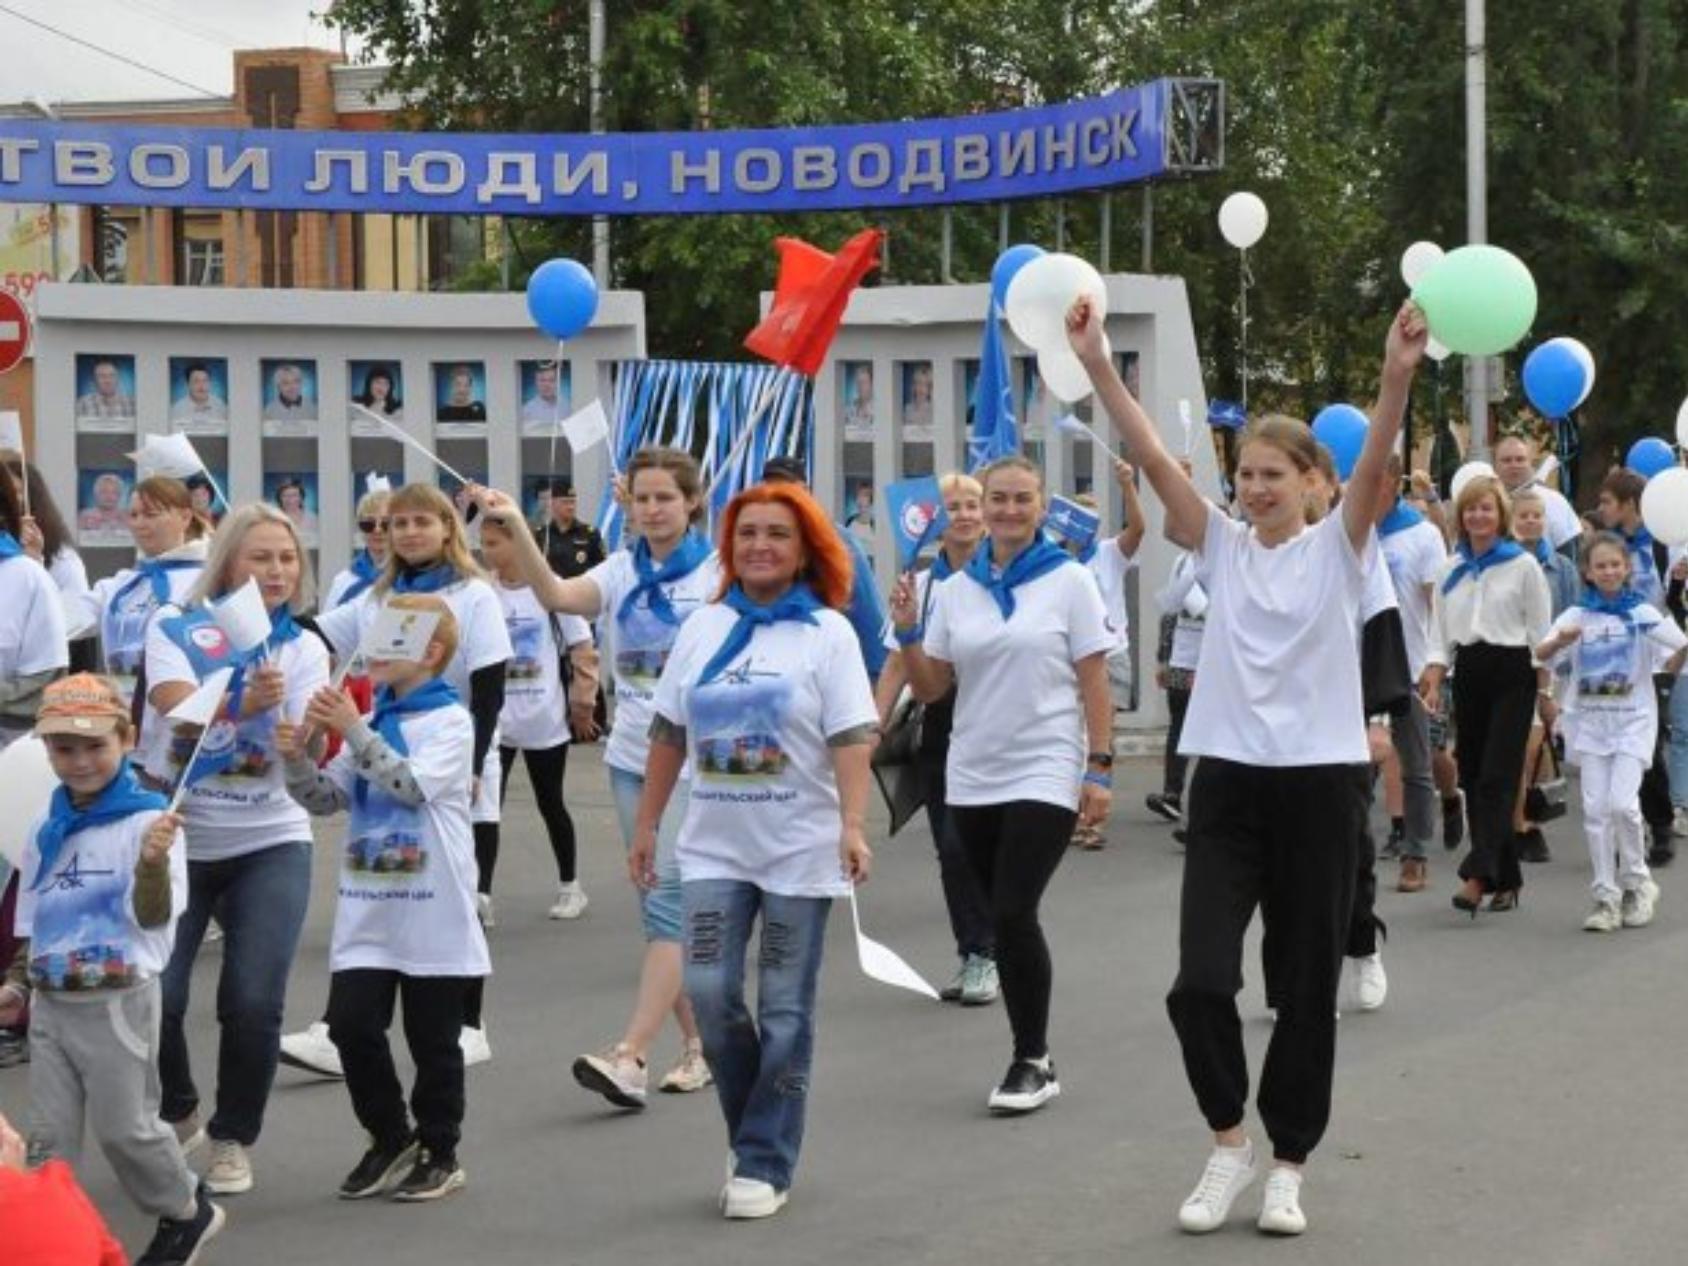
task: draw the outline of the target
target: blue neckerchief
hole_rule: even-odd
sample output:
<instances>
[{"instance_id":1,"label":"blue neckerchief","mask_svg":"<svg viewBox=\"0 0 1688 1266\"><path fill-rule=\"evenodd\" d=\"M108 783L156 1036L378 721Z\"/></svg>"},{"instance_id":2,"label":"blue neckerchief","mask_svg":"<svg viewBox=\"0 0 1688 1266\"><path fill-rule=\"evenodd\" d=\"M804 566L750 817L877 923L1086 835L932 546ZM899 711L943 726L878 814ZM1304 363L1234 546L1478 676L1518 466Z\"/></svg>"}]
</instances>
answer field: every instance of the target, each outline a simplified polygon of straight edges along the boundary
<instances>
[{"instance_id":1,"label":"blue neckerchief","mask_svg":"<svg viewBox=\"0 0 1688 1266\"><path fill-rule=\"evenodd\" d=\"M1066 552L1039 536L1009 562L999 576L992 576L992 551L989 547L980 548L965 567L964 573L988 591L995 600L1005 621L1011 617L1015 608L1013 589L1041 576L1063 564L1074 561Z\"/></svg>"},{"instance_id":2,"label":"blue neckerchief","mask_svg":"<svg viewBox=\"0 0 1688 1266\"><path fill-rule=\"evenodd\" d=\"M83 830L119 820L140 812L167 809L168 801L164 796L142 787L126 756L113 779L102 790L92 804L83 809L74 807L67 787L61 785L52 793L48 816L35 837L40 864L31 885L31 891L40 891L43 882L51 877L66 843L71 835Z\"/></svg>"},{"instance_id":3,"label":"blue neckerchief","mask_svg":"<svg viewBox=\"0 0 1688 1266\"><path fill-rule=\"evenodd\" d=\"M617 612L617 621L624 622L630 618L640 597L647 594L649 609L663 623L674 626L682 622L661 587L686 577L706 560L712 551L708 538L689 530L659 567L652 558L647 540L641 537L632 548L632 560L636 576L636 583L623 600Z\"/></svg>"},{"instance_id":4,"label":"blue neckerchief","mask_svg":"<svg viewBox=\"0 0 1688 1266\"><path fill-rule=\"evenodd\" d=\"M1099 547L1099 537L1092 537L1088 543L1082 548L1076 556L1078 562L1088 565L1095 556Z\"/></svg>"},{"instance_id":5,"label":"blue neckerchief","mask_svg":"<svg viewBox=\"0 0 1688 1266\"><path fill-rule=\"evenodd\" d=\"M8 532L0 529L0 561L5 561L23 554L22 547L16 539Z\"/></svg>"},{"instance_id":6,"label":"blue neckerchief","mask_svg":"<svg viewBox=\"0 0 1688 1266\"><path fill-rule=\"evenodd\" d=\"M358 551L351 562L350 569L356 578L341 597L339 605L344 605L353 601L371 587L381 574L382 567L374 561L368 549Z\"/></svg>"},{"instance_id":7,"label":"blue neckerchief","mask_svg":"<svg viewBox=\"0 0 1688 1266\"><path fill-rule=\"evenodd\" d=\"M277 646L293 641L302 634L303 628L294 618L289 604L284 603L270 611L271 632L265 646Z\"/></svg>"},{"instance_id":8,"label":"blue neckerchief","mask_svg":"<svg viewBox=\"0 0 1688 1266\"><path fill-rule=\"evenodd\" d=\"M782 621L796 621L813 625L817 623L813 613L823 608L822 603L806 583L799 581L769 605L759 605L747 596L736 581L721 601L739 614L739 618L725 639L705 666L697 684L702 686L714 681L749 644L756 628Z\"/></svg>"},{"instance_id":9,"label":"blue neckerchief","mask_svg":"<svg viewBox=\"0 0 1688 1266\"><path fill-rule=\"evenodd\" d=\"M203 559L148 559L138 561L134 569L134 575L115 592L109 604L109 609L118 609L129 594L144 582L150 582L152 597L155 605L161 605L169 601L171 596L167 573L174 570L203 568Z\"/></svg>"},{"instance_id":10,"label":"blue neckerchief","mask_svg":"<svg viewBox=\"0 0 1688 1266\"><path fill-rule=\"evenodd\" d=\"M1646 526L1640 525L1633 535L1618 533L1631 553L1646 556L1648 567L1653 567L1652 554L1655 542Z\"/></svg>"},{"instance_id":11,"label":"blue neckerchief","mask_svg":"<svg viewBox=\"0 0 1688 1266\"><path fill-rule=\"evenodd\" d=\"M1461 540L1456 547L1455 554L1461 560L1452 570L1442 586L1442 593L1447 594L1469 575L1475 578L1490 568L1523 555L1524 549L1511 540L1499 539L1479 557L1473 554L1468 542Z\"/></svg>"},{"instance_id":12,"label":"blue neckerchief","mask_svg":"<svg viewBox=\"0 0 1688 1266\"><path fill-rule=\"evenodd\" d=\"M1552 552L1545 538L1538 538L1530 548L1531 553L1544 568L1550 567Z\"/></svg>"},{"instance_id":13,"label":"blue neckerchief","mask_svg":"<svg viewBox=\"0 0 1688 1266\"><path fill-rule=\"evenodd\" d=\"M457 582L459 578L458 570L448 562L443 561L426 568L412 568L401 564L396 569L392 587L393 591L399 593L435 593Z\"/></svg>"},{"instance_id":14,"label":"blue neckerchief","mask_svg":"<svg viewBox=\"0 0 1688 1266\"><path fill-rule=\"evenodd\" d=\"M1423 514L1402 499L1398 498L1393 508L1377 527L1381 537L1387 537L1426 522Z\"/></svg>"},{"instance_id":15,"label":"blue neckerchief","mask_svg":"<svg viewBox=\"0 0 1688 1266\"><path fill-rule=\"evenodd\" d=\"M459 696L453 687L441 678L435 678L400 698L388 687L382 687L376 692L370 725L396 754L407 757L410 751L401 730L401 721L405 717L453 705L459 701ZM355 795L358 805L364 804L367 798L368 781L360 777L357 781Z\"/></svg>"},{"instance_id":16,"label":"blue neckerchief","mask_svg":"<svg viewBox=\"0 0 1688 1266\"><path fill-rule=\"evenodd\" d=\"M1593 585L1586 585L1578 604L1586 610L1619 618L1629 630L1637 626L1633 614L1635 609L1645 604L1645 599L1627 584L1615 595L1609 598Z\"/></svg>"}]
</instances>

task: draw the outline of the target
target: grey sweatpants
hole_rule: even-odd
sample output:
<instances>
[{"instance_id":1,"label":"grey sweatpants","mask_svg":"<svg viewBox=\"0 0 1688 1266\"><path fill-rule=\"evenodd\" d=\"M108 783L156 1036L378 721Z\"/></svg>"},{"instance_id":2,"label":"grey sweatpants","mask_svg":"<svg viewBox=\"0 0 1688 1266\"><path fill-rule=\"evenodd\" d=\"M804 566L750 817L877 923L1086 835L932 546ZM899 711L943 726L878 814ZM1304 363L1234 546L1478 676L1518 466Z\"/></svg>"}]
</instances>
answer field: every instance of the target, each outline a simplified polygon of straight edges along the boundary
<instances>
[{"instance_id":1,"label":"grey sweatpants","mask_svg":"<svg viewBox=\"0 0 1688 1266\"><path fill-rule=\"evenodd\" d=\"M159 1118L161 1087L157 1061L161 1007L159 983L153 979L131 987L72 994L36 991L32 1005L30 1083L32 1106L30 1152L33 1163L59 1157L75 1168L80 1161L85 1124L89 1127L129 1197L150 1216L177 1218L193 1208L198 1181L188 1168L173 1130Z\"/></svg>"},{"instance_id":2,"label":"grey sweatpants","mask_svg":"<svg viewBox=\"0 0 1688 1266\"><path fill-rule=\"evenodd\" d=\"M1403 787L1403 807L1405 826L1402 857L1424 859L1435 833L1438 814L1437 795L1432 774L1432 752L1430 738L1430 719L1417 693L1409 695L1410 707L1408 713L1391 719L1391 737L1398 759Z\"/></svg>"}]
</instances>

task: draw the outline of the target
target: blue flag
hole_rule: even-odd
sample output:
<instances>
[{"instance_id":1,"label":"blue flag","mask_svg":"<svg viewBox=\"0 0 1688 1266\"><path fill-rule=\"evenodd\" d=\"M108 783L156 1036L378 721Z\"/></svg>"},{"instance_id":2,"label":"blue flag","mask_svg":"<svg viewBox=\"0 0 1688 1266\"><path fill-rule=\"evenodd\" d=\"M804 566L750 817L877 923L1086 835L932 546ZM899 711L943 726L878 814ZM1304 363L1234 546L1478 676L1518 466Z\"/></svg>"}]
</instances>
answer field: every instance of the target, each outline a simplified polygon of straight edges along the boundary
<instances>
[{"instance_id":1,"label":"blue flag","mask_svg":"<svg viewBox=\"0 0 1688 1266\"><path fill-rule=\"evenodd\" d=\"M1240 403L1215 399L1210 402L1207 421L1210 427L1216 429L1241 431L1248 425L1246 412Z\"/></svg>"},{"instance_id":2,"label":"blue flag","mask_svg":"<svg viewBox=\"0 0 1688 1266\"><path fill-rule=\"evenodd\" d=\"M1075 545L1082 551L1095 540L1100 524L1099 513L1060 495L1051 498L1044 525L1045 533L1057 543L1066 542Z\"/></svg>"},{"instance_id":3,"label":"blue flag","mask_svg":"<svg viewBox=\"0 0 1688 1266\"><path fill-rule=\"evenodd\" d=\"M886 485L885 493L901 566L905 571L911 568L920 551L928 542L937 539L947 525L938 479L934 476L924 476Z\"/></svg>"},{"instance_id":4,"label":"blue flag","mask_svg":"<svg viewBox=\"0 0 1688 1266\"><path fill-rule=\"evenodd\" d=\"M1020 440L1015 420L1010 368L1001 330L1001 323L993 300L987 316L981 352L979 375L975 386L973 435L970 447L969 469L975 469L999 458L1020 451Z\"/></svg>"}]
</instances>

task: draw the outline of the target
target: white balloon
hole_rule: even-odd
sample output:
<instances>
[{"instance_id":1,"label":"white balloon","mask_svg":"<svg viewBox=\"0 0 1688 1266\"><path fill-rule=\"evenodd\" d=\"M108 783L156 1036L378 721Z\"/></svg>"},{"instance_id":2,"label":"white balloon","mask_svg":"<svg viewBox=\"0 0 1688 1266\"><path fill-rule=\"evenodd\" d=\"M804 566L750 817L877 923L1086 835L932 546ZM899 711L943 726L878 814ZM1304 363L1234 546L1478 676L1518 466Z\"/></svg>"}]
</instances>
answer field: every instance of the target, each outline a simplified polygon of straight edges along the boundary
<instances>
[{"instance_id":1,"label":"white balloon","mask_svg":"<svg viewBox=\"0 0 1688 1266\"><path fill-rule=\"evenodd\" d=\"M1038 374L1052 395L1065 404L1071 404L1092 395L1093 387L1089 375L1069 345L1065 342L1040 349L1037 356ZM1103 343L1107 356L1112 359L1112 350L1104 332Z\"/></svg>"},{"instance_id":2,"label":"white balloon","mask_svg":"<svg viewBox=\"0 0 1688 1266\"><path fill-rule=\"evenodd\" d=\"M1688 449L1688 399L1685 399L1678 412L1676 423L1676 435L1679 446Z\"/></svg>"},{"instance_id":3,"label":"white balloon","mask_svg":"<svg viewBox=\"0 0 1688 1266\"><path fill-rule=\"evenodd\" d=\"M1465 463L1457 470L1450 483L1451 500L1456 501L1464 487L1474 478L1481 477L1496 478L1496 474L1492 466L1486 461L1477 460Z\"/></svg>"},{"instance_id":4,"label":"white balloon","mask_svg":"<svg viewBox=\"0 0 1688 1266\"><path fill-rule=\"evenodd\" d=\"M1227 242L1238 249L1248 249L1259 241L1267 228L1268 212L1265 204L1258 196L1250 192L1237 192L1226 198L1219 211L1218 220L1221 231Z\"/></svg>"},{"instance_id":5,"label":"white balloon","mask_svg":"<svg viewBox=\"0 0 1688 1266\"><path fill-rule=\"evenodd\" d=\"M1443 362L1452 354L1450 348L1437 341L1433 336L1427 339L1426 354L1432 361L1439 363Z\"/></svg>"},{"instance_id":6,"label":"white balloon","mask_svg":"<svg viewBox=\"0 0 1688 1266\"><path fill-rule=\"evenodd\" d=\"M1409 289L1415 287L1423 276L1444 258L1445 251L1434 242L1422 240L1413 243L1404 251L1400 263L1401 276Z\"/></svg>"},{"instance_id":7,"label":"white balloon","mask_svg":"<svg viewBox=\"0 0 1688 1266\"><path fill-rule=\"evenodd\" d=\"M1656 539L1673 548L1688 544L1688 468L1674 467L1660 472L1649 480L1641 498L1641 512L1645 526Z\"/></svg>"},{"instance_id":8,"label":"white balloon","mask_svg":"<svg viewBox=\"0 0 1688 1266\"><path fill-rule=\"evenodd\" d=\"M1547 341L1565 347L1582 363L1585 373L1585 384L1573 408L1579 407L1585 402L1592 390L1595 379L1595 362L1589 349L1580 341L1574 338L1561 336Z\"/></svg>"},{"instance_id":9,"label":"white balloon","mask_svg":"<svg viewBox=\"0 0 1688 1266\"><path fill-rule=\"evenodd\" d=\"M50 766L44 741L33 735L26 735L11 743L0 755L0 855L15 867L19 864L31 827L45 812L58 781Z\"/></svg>"},{"instance_id":10,"label":"white balloon","mask_svg":"<svg viewBox=\"0 0 1688 1266\"><path fill-rule=\"evenodd\" d=\"M1070 254L1050 253L1034 259L1022 266L1014 277L1005 296L1004 308L1011 330L1027 346L1039 352L1051 347L1067 348L1066 316L1073 303L1082 295L1090 297L1099 318L1107 315L1106 287L1100 274L1086 261Z\"/></svg>"}]
</instances>

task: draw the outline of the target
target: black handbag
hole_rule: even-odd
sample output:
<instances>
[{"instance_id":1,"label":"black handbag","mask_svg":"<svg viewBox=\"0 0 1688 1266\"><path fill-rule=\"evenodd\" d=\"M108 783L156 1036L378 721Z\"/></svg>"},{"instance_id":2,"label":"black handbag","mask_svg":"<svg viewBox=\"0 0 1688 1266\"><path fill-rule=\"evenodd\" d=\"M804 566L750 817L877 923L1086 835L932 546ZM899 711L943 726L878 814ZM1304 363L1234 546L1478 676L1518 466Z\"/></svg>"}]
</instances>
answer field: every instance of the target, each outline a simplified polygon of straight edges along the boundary
<instances>
[{"instance_id":1,"label":"black handbag","mask_svg":"<svg viewBox=\"0 0 1688 1266\"><path fill-rule=\"evenodd\" d=\"M1548 735L1539 750L1532 774L1532 782L1526 792L1525 803L1525 816L1528 821L1543 824L1564 817L1568 811L1568 787L1552 737ZM1550 761L1553 775L1551 779L1541 780L1543 760Z\"/></svg>"},{"instance_id":2,"label":"black handbag","mask_svg":"<svg viewBox=\"0 0 1688 1266\"><path fill-rule=\"evenodd\" d=\"M871 758L871 767L890 813L890 835L898 833L925 803L924 780L918 765L925 708L905 690Z\"/></svg>"}]
</instances>

